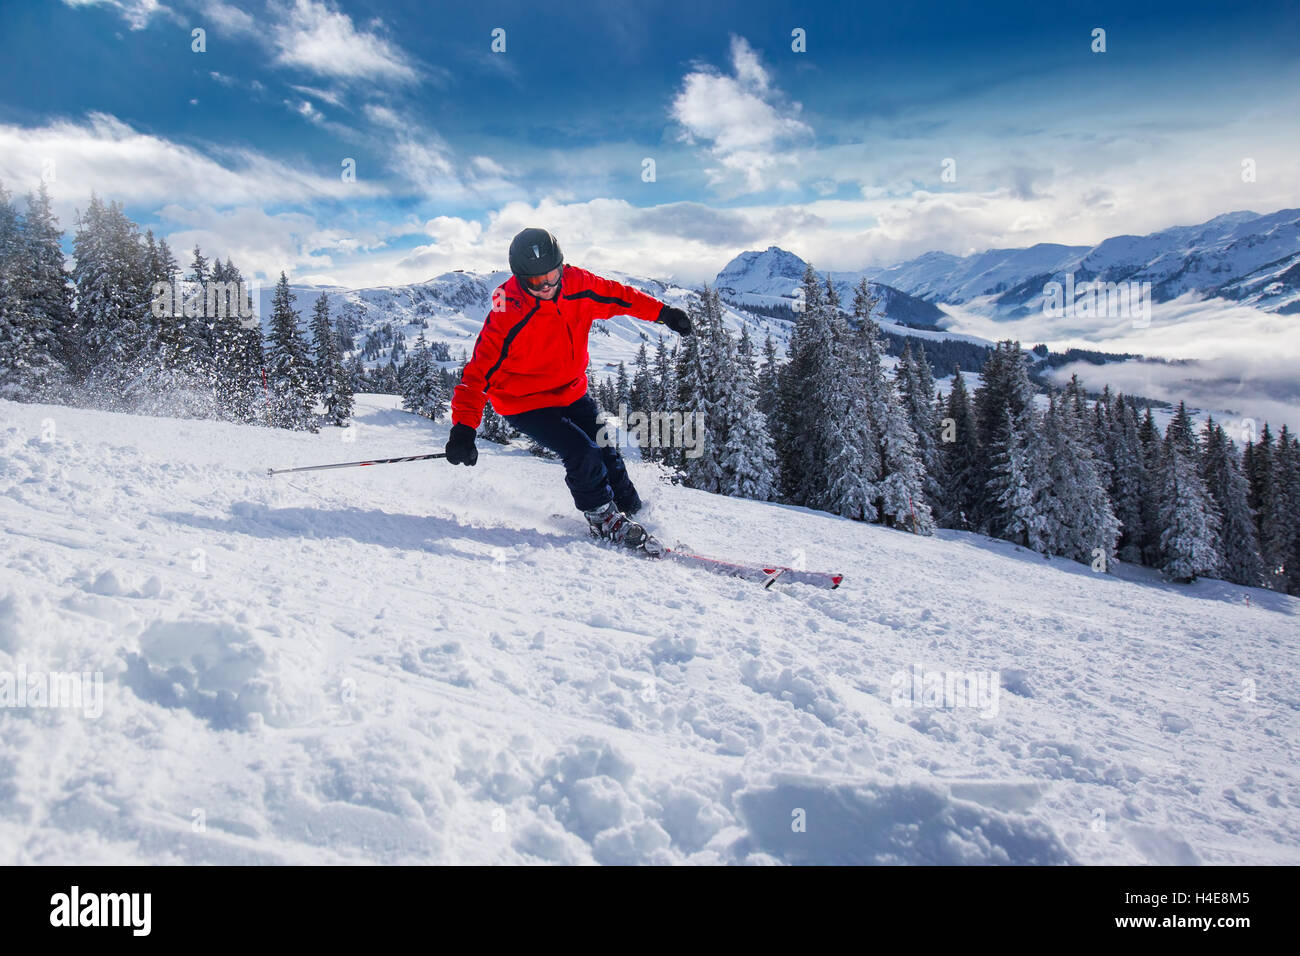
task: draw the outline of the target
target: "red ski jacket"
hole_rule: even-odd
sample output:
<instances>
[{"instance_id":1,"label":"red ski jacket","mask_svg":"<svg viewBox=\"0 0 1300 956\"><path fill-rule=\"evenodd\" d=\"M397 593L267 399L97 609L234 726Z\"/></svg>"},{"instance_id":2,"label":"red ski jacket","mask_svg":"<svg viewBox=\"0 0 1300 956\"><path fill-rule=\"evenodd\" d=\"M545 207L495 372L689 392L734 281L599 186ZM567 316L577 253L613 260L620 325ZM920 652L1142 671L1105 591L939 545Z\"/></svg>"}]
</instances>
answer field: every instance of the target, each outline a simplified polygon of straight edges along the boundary
<instances>
[{"instance_id":1,"label":"red ski jacket","mask_svg":"<svg viewBox=\"0 0 1300 956\"><path fill-rule=\"evenodd\" d=\"M650 322L657 319L664 304L639 290L566 264L558 292L552 300L542 300L526 290L514 275L500 286L493 294L494 309L487 317L451 401L452 422L478 428L486 399L490 399L495 411L506 416L539 408L569 405L587 392L588 337L592 321L627 314Z\"/></svg>"}]
</instances>

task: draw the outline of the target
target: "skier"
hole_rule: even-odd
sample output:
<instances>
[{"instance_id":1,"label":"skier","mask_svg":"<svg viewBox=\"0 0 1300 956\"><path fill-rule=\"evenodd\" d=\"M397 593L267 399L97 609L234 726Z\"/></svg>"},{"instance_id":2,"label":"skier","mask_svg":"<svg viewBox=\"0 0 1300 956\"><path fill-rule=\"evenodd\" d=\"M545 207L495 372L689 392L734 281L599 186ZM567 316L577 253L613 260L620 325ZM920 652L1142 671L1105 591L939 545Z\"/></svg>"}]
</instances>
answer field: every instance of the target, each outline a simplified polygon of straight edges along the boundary
<instances>
[{"instance_id":1,"label":"skier","mask_svg":"<svg viewBox=\"0 0 1300 956\"><path fill-rule=\"evenodd\" d=\"M519 431L560 456L566 469L566 482L577 508L583 512L594 536L634 548L645 548L652 540L643 527L631 519L643 505L616 446L597 446L597 406L587 392L588 336L593 320L625 315L663 324L683 337L692 334L688 314L638 290L565 263L555 235L541 228L527 228L515 236L508 251L512 276L493 293L493 304L451 400L452 429L445 450L448 463L474 466L477 460L475 437L486 400Z\"/></svg>"}]
</instances>

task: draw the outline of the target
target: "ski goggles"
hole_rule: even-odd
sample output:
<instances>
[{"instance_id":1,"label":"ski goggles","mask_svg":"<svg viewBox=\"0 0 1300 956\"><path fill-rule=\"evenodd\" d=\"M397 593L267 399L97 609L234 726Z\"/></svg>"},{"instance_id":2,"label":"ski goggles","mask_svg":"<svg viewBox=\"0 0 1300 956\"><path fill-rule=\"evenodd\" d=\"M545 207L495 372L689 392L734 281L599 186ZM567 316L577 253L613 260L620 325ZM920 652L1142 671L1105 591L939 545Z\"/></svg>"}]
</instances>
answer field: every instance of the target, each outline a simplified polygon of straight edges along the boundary
<instances>
[{"instance_id":1,"label":"ski goggles","mask_svg":"<svg viewBox=\"0 0 1300 956\"><path fill-rule=\"evenodd\" d=\"M559 285L563 271L563 264L545 275L520 277L527 290L538 291Z\"/></svg>"}]
</instances>

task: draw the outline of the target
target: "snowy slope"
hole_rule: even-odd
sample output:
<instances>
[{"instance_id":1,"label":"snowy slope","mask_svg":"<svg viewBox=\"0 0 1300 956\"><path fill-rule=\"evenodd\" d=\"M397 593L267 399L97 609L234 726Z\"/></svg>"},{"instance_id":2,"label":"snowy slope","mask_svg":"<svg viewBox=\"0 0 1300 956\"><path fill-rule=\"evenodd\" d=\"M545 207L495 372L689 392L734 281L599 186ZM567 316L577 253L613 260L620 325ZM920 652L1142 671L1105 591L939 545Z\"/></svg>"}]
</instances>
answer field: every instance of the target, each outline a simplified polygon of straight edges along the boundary
<instances>
[{"instance_id":1,"label":"snowy slope","mask_svg":"<svg viewBox=\"0 0 1300 956\"><path fill-rule=\"evenodd\" d=\"M1106 576L967 533L923 538L792 508L734 500L656 483L648 465L631 464L661 535L720 556L758 555L846 573L840 591L757 586L605 550L576 535L558 464L485 445L475 470L432 462L267 478L263 469L440 448L447 430L394 409L392 399L361 396L355 440L235 426L0 402L0 672L102 671L102 714L95 719L68 709L0 708L0 863L737 862L1300 863L1296 600L1211 581L1176 588L1134 568ZM995 707L909 707L894 691L913 670L996 673Z\"/></svg>"}]
</instances>

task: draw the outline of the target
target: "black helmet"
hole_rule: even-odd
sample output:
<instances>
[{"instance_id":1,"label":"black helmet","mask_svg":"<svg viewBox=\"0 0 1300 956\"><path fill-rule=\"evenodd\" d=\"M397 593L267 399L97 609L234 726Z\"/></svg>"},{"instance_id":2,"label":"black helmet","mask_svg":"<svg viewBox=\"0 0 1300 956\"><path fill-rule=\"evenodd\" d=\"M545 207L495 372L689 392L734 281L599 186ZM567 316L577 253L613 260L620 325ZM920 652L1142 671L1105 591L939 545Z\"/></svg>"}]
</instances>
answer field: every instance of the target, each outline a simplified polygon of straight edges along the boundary
<instances>
[{"instance_id":1,"label":"black helmet","mask_svg":"<svg viewBox=\"0 0 1300 956\"><path fill-rule=\"evenodd\" d=\"M509 248L509 265L513 274L520 277L542 275L552 271L563 263L563 256L557 240L549 231L539 228L526 228L515 236Z\"/></svg>"}]
</instances>

